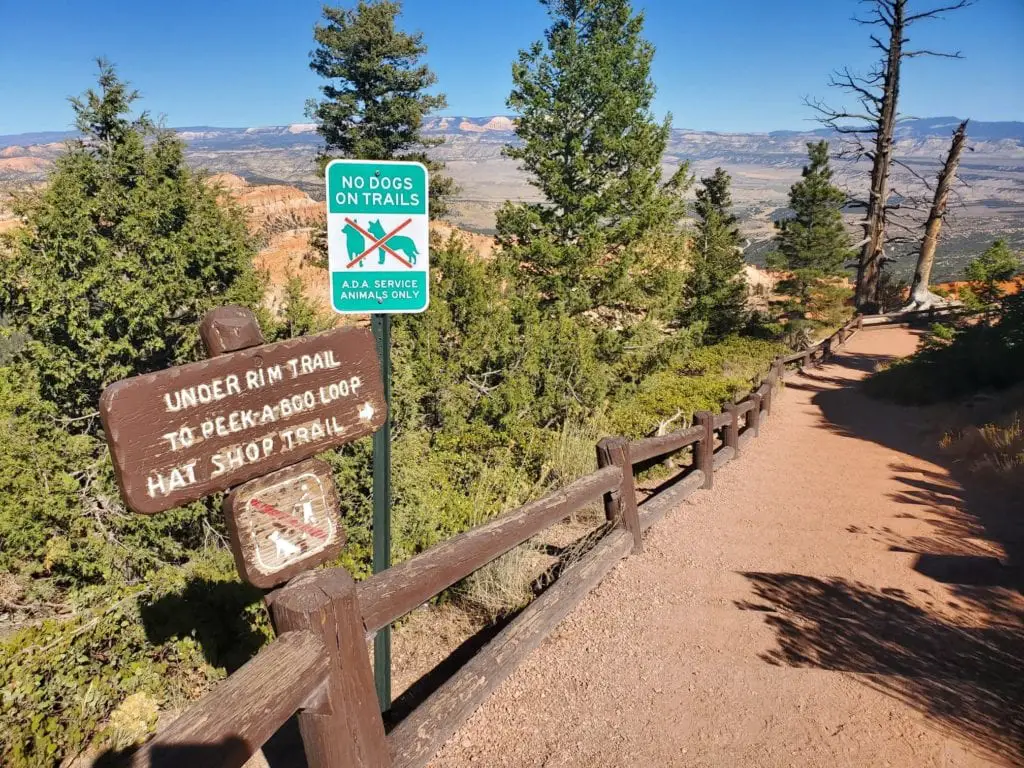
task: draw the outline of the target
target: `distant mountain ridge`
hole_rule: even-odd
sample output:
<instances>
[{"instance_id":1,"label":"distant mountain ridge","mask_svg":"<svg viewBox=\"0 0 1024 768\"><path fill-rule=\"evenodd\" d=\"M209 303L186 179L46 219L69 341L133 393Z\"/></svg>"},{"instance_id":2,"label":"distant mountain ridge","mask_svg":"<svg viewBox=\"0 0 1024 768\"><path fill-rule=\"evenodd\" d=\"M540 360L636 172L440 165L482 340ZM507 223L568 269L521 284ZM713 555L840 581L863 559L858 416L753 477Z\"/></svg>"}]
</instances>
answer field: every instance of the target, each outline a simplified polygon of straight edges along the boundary
<instances>
[{"instance_id":1,"label":"distant mountain ridge","mask_svg":"<svg viewBox=\"0 0 1024 768\"><path fill-rule=\"evenodd\" d=\"M301 123L281 126L247 127L184 126L173 129L194 149L219 150L255 148L288 148L322 144L314 125ZM457 116L440 116L425 121L424 133L431 136L457 136L509 140L514 136L514 120L509 115L479 117ZM672 139L677 141L689 136L718 137L725 139L745 138L756 142L773 139L786 140L817 137L828 138L834 135L828 128L809 129L805 131L788 129L763 132L733 132L701 130L680 127L672 129ZM898 125L897 140L914 141L948 137L961 119L949 116L906 120ZM972 142L1012 142L1024 147L1024 122L1012 121L993 122L971 121L968 134ZM14 146L23 147L63 142L75 136L74 131L45 131L0 136L0 150Z\"/></svg>"},{"instance_id":2,"label":"distant mountain ridge","mask_svg":"<svg viewBox=\"0 0 1024 768\"><path fill-rule=\"evenodd\" d=\"M685 160L697 177L707 176L720 166L732 176L733 203L745 236L754 242L745 255L754 262L771 247L775 220L786 210L790 186L800 175L807 158L806 143L826 138L838 150L840 137L815 125L805 130L735 133L672 128L663 162L668 173ZM936 261L936 280L961 276L964 264L999 236L1016 248L1024 248L1024 122L977 122L969 125L969 151L962 158L955 225L948 227ZM461 190L453 202L452 223L484 235L494 232L496 213L507 200L538 200L538 191L517 161L504 156L503 147L517 141L513 119L506 115L470 116L448 115L425 121L424 134L444 140L428 152L443 163ZM322 201L325 183L316 158L324 146L315 125L299 123L281 126L249 127L184 126L174 129L185 142L187 163L224 180L231 173L262 195L277 195L285 184ZM12 226L6 191L43 182L73 131L0 136L0 229ZM903 121L897 130L895 153L901 164L893 171L893 190L921 188L915 176L933 179L949 146L950 136L960 120L952 115ZM853 195L865 196L866 164L835 163L836 181ZM911 255L901 254L896 268L908 271L913 268ZM859 232L856 214L846 216L851 231Z\"/></svg>"}]
</instances>

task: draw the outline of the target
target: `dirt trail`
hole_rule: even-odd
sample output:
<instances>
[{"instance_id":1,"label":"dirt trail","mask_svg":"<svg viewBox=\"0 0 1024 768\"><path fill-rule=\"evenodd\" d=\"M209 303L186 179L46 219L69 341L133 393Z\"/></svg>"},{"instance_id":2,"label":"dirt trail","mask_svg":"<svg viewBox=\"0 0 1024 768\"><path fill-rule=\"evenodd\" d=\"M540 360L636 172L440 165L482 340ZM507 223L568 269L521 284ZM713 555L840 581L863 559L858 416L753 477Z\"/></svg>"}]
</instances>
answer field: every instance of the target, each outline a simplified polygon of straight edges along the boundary
<instances>
[{"instance_id":1,"label":"dirt trail","mask_svg":"<svg viewBox=\"0 0 1024 768\"><path fill-rule=\"evenodd\" d=\"M644 554L624 561L482 707L434 760L434 766L937 766L1024 764L1024 606L1014 572L999 563L1011 509L979 496L970 479L954 476L936 451L936 439L914 410L868 402L853 384L882 360L912 353L917 337L904 329L859 332L832 364L789 379L771 419L743 456L718 474L714 491L698 493L649 531ZM1017 526L1008 541L1024 541Z\"/></svg>"}]
</instances>

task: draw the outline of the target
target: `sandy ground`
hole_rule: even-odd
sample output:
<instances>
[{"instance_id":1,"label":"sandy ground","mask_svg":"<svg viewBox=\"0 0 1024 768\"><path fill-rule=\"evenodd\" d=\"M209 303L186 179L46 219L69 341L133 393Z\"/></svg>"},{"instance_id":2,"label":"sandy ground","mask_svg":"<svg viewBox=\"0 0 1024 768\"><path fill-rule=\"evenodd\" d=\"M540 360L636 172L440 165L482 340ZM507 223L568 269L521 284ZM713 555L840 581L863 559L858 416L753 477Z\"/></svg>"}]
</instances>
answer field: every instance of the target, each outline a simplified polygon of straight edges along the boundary
<instances>
[{"instance_id":1,"label":"sandy ground","mask_svg":"<svg viewBox=\"0 0 1024 768\"><path fill-rule=\"evenodd\" d=\"M1017 548L1024 539L1015 502L984 487L938 453L937 435L919 411L867 401L854 385L881 361L913 352L917 338L904 329L861 331L833 364L790 378L760 439L716 476L715 490L698 493L648 532L644 554L624 561L496 692L433 761L433 766L960 766L1024 764L1024 613Z\"/></svg>"}]
</instances>

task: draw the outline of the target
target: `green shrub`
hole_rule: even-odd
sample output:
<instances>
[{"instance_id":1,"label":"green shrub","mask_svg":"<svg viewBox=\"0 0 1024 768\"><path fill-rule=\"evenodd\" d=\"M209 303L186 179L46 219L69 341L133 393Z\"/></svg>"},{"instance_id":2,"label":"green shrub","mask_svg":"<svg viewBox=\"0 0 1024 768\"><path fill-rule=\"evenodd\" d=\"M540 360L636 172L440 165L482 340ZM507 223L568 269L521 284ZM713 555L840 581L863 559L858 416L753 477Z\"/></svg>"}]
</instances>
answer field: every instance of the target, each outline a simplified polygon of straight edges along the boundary
<instances>
[{"instance_id":1,"label":"green shrub","mask_svg":"<svg viewBox=\"0 0 1024 768\"><path fill-rule=\"evenodd\" d=\"M0 763L11 768L26 768L57 764L77 754L92 741L110 715L128 696L143 693L170 708L199 696L217 679L249 657L269 635L269 625L258 593L237 583L231 558L225 551L203 556L185 568L166 568L147 576L146 583L126 588L95 588L82 593L74 616L53 618L25 627L0 641Z\"/></svg>"},{"instance_id":2,"label":"green shrub","mask_svg":"<svg viewBox=\"0 0 1024 768\"><path fill-rule=\"evenodd\" d=\"M195 503L155 517L127 513L119 498L106 445L87 433L68 432L73 425L59 415L55 406L41 399L34 374L25 366L0 367L0 568L27 578L45 579L64 589L103 583L132 583L144 572L163 565L183 562L221 528L217 499Z\"/></svg>"},{"instance_id":3,"label":"green shrub","mask_svg":"<svg viewBox=\"0 0 1024 768\"><path fill-rule=\"evenodd\" d=\"M978 257L970 262L965 271L965 275L971 283L971 288L984 306L998 300L1005 294L998 284L1011 279L1022 267L1020 256L1012 251L1003 239L996 241Z\"/></svg>"},{"instance_id":4,"label":"green shrub","mask_svg":"<svg viewBox=\"0 0 1024 768\"><path fill-rule=\"evenodd\" d=\"M731 401L734 396L750 390L752 386L768 369L773 359L787 350L779 343L740 337L731 337L718 344L696 349L693 354L676 357L666 369L653 374L642 381L634 394L611 407L609 418L611 432L633 438L649 434L663 421L679 414L688 422L696 411L705 410L720 411L722 403Z\"/></svg>"},{"instance_id":5,"label":"green shrub","mask_svg":"<svg viewBox=\"0 0 1024 768\"><path fill-rule=\"evenodd\" d=\"M82 518L80 502L80 484L74 472L91 464L95 445L91 438L84 436L71 437L61 430L56 408L42 401L32 372L22 367L0 367L0 568L15 573L35 573L64 565L55 554L61 547L60 534L67 532ZM88 542L101 547L102 542Z\"/></svg>"}]
</instances>

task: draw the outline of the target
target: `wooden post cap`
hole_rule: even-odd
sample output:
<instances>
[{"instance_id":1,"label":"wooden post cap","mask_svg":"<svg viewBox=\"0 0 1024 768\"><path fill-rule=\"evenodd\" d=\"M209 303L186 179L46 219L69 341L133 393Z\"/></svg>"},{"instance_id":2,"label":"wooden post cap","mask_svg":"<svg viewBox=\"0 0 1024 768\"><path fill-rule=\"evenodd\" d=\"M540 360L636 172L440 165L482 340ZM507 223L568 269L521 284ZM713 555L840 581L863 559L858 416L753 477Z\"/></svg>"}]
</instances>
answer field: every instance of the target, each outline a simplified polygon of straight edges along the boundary
<instances>
[{"instance_id":1,"label":"wooden post cap","mask_svg":"<svg viewBox=\"0 0 1024 768\"><path fill-rule=\"evenodd\" d=\"M265 340L254 312L246 307L231 305L216 308L208 312L201 321L199 331L208 356L214 356L264 344Z\"/></svg>"}]
</instances>

